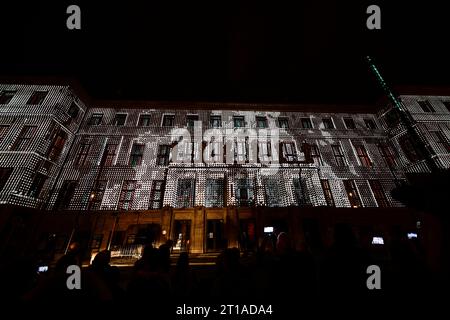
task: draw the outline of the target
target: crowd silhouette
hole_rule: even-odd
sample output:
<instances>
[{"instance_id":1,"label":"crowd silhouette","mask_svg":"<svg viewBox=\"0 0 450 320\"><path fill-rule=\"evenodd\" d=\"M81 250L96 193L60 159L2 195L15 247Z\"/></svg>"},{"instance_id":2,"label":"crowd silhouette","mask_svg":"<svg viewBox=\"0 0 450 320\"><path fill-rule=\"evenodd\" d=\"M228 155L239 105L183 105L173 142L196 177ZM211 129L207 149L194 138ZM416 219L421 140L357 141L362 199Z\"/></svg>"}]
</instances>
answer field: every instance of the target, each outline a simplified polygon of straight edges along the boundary
<instances>
[{"instance_id":1,"label":"crowd silhouette","mask_svg":"<svg viewBox=\"0 0 450 320\"><path fill-rule=\"evenodd\" d=\"M311 246L306 243L303 250L294 250L289 233L283 232L264 236L255 252L243 251L236 248L225 249L218 255L215 265L207 270L196 268L190 265L188 252L180 253L175 265L171 265L172 241L155 248L150 245L145 247L141 258L136 261L132 270L119 268L111 265L111 252L106 250L98 253L89 267L81 269L81 290L69 290L66 285L68 265L80 265L79 249L74 247L57 262L54 268L44 273L36 273L36 267L31 259L21 258L11 259L1 264L1 273L3 290L9 293L9 298L20 299L27 301L61 299L79 299L89 301L117 301L142 299L146 301L155 301L163 299L198 299L228 297L239 298L259 298L264 299L298 297L310 298L331 297L360 297L378 295L393 296L400 295L425 294L431 290L432 278L426 265L423 251L418 244L417 239L409 239L398 230L393 230L393 235L389 242L382 246L373 246L368 239L361 238L359 243L348 225L335 225L334 238L330 247ZM368 290L366 283L368 277L367 266L376 264L382 269L382 290Z\"/></svg>"}]
</instances>

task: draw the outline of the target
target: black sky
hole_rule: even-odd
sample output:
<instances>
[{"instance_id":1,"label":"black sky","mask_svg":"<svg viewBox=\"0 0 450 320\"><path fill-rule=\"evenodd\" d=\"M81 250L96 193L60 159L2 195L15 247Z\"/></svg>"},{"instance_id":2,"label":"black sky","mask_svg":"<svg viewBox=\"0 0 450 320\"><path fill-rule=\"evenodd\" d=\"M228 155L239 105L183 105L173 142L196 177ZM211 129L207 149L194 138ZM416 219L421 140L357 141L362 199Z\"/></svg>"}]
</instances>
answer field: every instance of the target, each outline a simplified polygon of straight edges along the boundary
<instances>
[{"instance_id":1,"label":"black sky","mask_svg":"<svg viewBox=\"0 0 450 320\"><path fill-rule=\"evenodd\" d=\"M174 1L127 1L113 2L72 0L53 3L36 1L27 5L22 2L17 4L1 5L1 46L0 75L56 75L77 77L92 97L102 99L138 99L306 102L331 103L371 103L380 93L368 71L364 58L368 53L375 57L383 73L391 84L450 85L450 51L448 43L450 14L438 0L413 5L410 1L317 1L198 1L194 0ZM70 31L66 29L66 6L77 3L82 9L82 31ZM366 30L366 9L369 4L378 4L382 10L382 31Z\"/></svg>"}]
</instances>

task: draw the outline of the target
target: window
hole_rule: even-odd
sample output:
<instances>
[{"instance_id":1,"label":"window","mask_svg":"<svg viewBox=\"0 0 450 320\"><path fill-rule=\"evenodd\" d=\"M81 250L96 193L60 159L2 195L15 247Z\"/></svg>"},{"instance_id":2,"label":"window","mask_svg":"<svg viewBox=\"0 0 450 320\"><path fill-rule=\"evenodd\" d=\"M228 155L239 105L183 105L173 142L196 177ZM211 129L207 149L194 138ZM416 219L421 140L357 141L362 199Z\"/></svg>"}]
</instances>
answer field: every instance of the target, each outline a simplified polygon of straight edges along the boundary
<instances>
[{"instance_id":1,"label":"window","mask_svg":"<svg viewBox=\"0 0 450 320\"><path fill-rule=\"evenodd\" d=\"M222 126L221 117L220 115L215 115L210 117L210 126L214 128L218 128Z\"/></svg>"},{"instance_id":2,"label":"window","mask_svg":"<svg viewBox=\"0 0 450 320\"><path fill-rule=\"evenodd\" d=\"M329 181L325 179L322 179L321 181L321 185L323 190L325 199L327 204L327 206L334 207L335 205L334 200L330 186Z\"/></svg>"},{"instance_id":3,"label":"window","mask_svg":"<svg viewBox=\"0 0 450 320\"><path fill-rule=\"evenodd\" d=\"M284 117L279 117L278 120L278 127L281 128L289 128L289 125L288 118Z\"/></svg>"},{"instance_id":4,"label":"window","mask_svg":"<svg viewBox=\"0 0 450 320\"><path fill-rule=\"evenodd\" d=\"M134 166L141 165L143 157L145 145L143 144L138 144L134 143L132 147L129 161L129 165Z\"/></svg>"},{"instance_id":5,"label":"window","mask_svg":"<svg viewBox=\"0 0 450 320\"><path fill-rule=\"evenodd\" d=\"M67 139L67 135L65 131L60 128L55 128L51 137L52 141L49 148L47 152L47 158L51 161L57 161L64 147L64 145Z\"/></svg>"},{"instance_id":6,"label":"window","mask_svg":"<svg viewBox=\"0 0 450 320\"><path fill-rule=\"evenodd\" d=\"M103 239L103 234L95 234L92 238L91 244L90 246L91 250L97 251L100 250Z\"/></svg>"},{"instance_id":7,"label":"window","mask_svg":"<svg viewBox=\"0 0 450 320\"><path fill-rule=\"evenodd\" d=\"M388 167L394 167L396 164L395 158L389 146L385 144L379 144L378 147L378 149Z\"/></svg>"},{"instance_id":8,"label":"window","mask_svg":"<svg viewBox=\"0 0 450 320\"><path fill-rule=\"evenodd\" d=\"M112 166L115 156L116 156L117 144L107 144L105 148L103 156L101 161L101 165L104 166Z\"/></svg>"},{"instance_id":9,"label":"window","mask_svg":"<svg viewBox=\"0 0 450 320\"><path fill-rule=\"evenodd\" d=\"M0 125L0 143L3 140L6 135L8 131L9 127L8 125Z\"/></svg>"},{"instance_id":10,"label":"window","mask_svg":"<svg viewBox=\"0 0 450 320\"><path fill-rule=\"evenodd\" d=\"M187 126L190 128L194 128L196 120L197 121L199 121L199 116L197 115L188 115L187 118Z\"/></svg>"},{"instance_id":11,"label":"window","mask_svg":"<svg viewBox=\"0 0 450 320\"><path fill-rule=\"evenodd\" d=\"M125 180L123 183L121 192L119 198L118 206L118 210L129 210L131 209L135 191L136 183L136 181L130 180Z\"/></svg>"},{"instance_id":12,"label":"window","mask_svg":"<svg viewBox=\"0 0 450 320\"><path fill-rule=\"evenodd\" d=\"M343 180L344 185L350 204L351 208L359 208L363 205L361 205L361 201L354 181L352 180Z\"/></svg>"},{"instance_id":13,"label":"window","mask_svg":"<svg viewBox=\"0 0 450 320\"><path fill-rule=\"evenodd\" d=\"M320 166L322 165L322 162L318 146L315 144L311 144L310 147L311 147L310 151L311 153L311 157L315 165Z\"/></svg>"},{"instance_id":14,"label":"window","mask_svg":"<svg viewBox=\"0 0 450 320\"><path fill-rule=\"evenodd\" d=\"M419 105L423 111L424 112L435 112L434 108L428 100L423 100L421 101L417 101Z\"/></svg>"},{"instance_id":15,"label":"window","mask_svg":"<svg viewBox=\"0 0 450 320\"><path fill-rule=\"evenodd\" d=\"M283 159L282 160L286 162L293 162L297 161L297 154L295 144L294 142L283 142L281 143Z\"/></svg>"},{"instance_id":16,"label":"window","mask_svg":"<svg viewBox=\"0 0 450 320\"><path fill-rule=\"evenodd\" d=\"M9 103L15 95L16 91L2 91L0 94L0 104L5 104L3 105L9 104Z\"/></svg>"},{"instance_id":17,"label":"window","mask_svg":"<svg viewBox=\"0 0 450 320\"><path fill-rule=\"evenodd\" d=\"M384 191L379 180L369 180L369 184L373 193L378 206L379 207L389 207L389 203L387 199Z\"/></svg>"},{"instance_id":18,"label":"window","mask_svg":"<svg viewBox=\"0 0 450 320\"><path fill-rule=\"evenodd\" d=\"M195 180L193 179L179 179L178 181L177 196L177 207L181 208L194 207Z\"/></svg>"},{"instance_id":19,"label":"window","mask_svg":"<svg viewBox=\"0 0 450 320\"><path fill-rule=\"evenodd\" d=\"M103 199L107 184L107 180L98 180L94 182L89 199L89 204L88 206L89 210L99 210Z\"/></svg>"},{"instance_id":20,"label":"window","mask_svg":"<svg viewBox=\"0 0 450 320\"><path fill-rule=\"evenodd\" d=\"M265 117L256 117L256 127L259 128L267 128L268 126L267 122L267 118Z\"/></svg>"},{"instance_id":21,"label":"window","mask_svg":"<svg viewBox=\"0 0 450 320\"><path fill-rule=\"evenodd\" d=\"M2 191L8 180L13 170L13 168L0 168L0 191Z\"/></svg>"},{"instance_id":22,"label":"window","mask_svg":"<svg viewBox=\"0 0 450 320\"><path fill-rule=\"evenodd\" d=\"M313 128L312 123L310 118L301 118L301 128L305 129L309 129Z\"/></svg>"},{"instance_id":23,"label":"window","mask_svg":"<svg viewBox=\"0 0 450 320\"><path fill-rule=\"evenodd\" d=\"M99 113L95 113L93 114L92 114L89 120L88 125L100 125L102 121L103 115L104 114Z\"/></svg>"},{"instance_id":24,"label":"window","mask_svg":"<svg viewBox=\"0 0 450 320\"><path fill-rule=\"evenodd\" d=\"M442 101L443 104L450 113L450 101Z\"/></svg>"},{"instance_id":25,"label":"window","mask_svg":"<svg viewBox=\"0 0 450 320\"><path fill-rule=\"evenodd\" d=\"M432 136L434 142L436 143L437 147L437 152L440 153L449 153L450 151L450 144L447 138L443 133L442 131L430 131L430 133Z\"/></svg>"},{"instance_id":26,"label":"window","mask_svg":"<svg viewBox=\"0 0 450 320\"><path fill-rule=\"evenodd\" d=\"M345 126L346 126L346 128L351 130L356 129L355 123L353 119L351 118L343 118Z\"/></svg>"},{"instance_id":27,"label":"window","mask_svg":"<svg viewBox=\"0 0 450 320\"><path fill-rule=\"evenodd\" d=\"M325 129L333 129L335 128L333 122L331 118L323 118L322 121Z\"/></svg>"},{"instance_id":28,"label":"window","mask_svg":"<svg viewBox=\"0 0 450 320\"><path fill-rule=\"evenodd\" d=\"M208 207L223 207L224 205L224 187L225 183L223 178L218 178L220 179L207 179L206 181L205 198L205 206Z\"/></svg>"},{"instance_id":29,"label":"window","mask_svg":"<svg viewBox=\"0 0 450 320\"><path fill-rule=\"evenodd\" d=\"M333 155L334 155L337 166L346 166L346 164L345 157L343 153L342 148L339 144L336 144L331 146L332 147Z\"/></svg>"},{"instance_id":30,"label":"window","mask_svg":"<svg viewBox=\"0 0 450 320\"><path fill-rule=\"evenodd\" d=\"M47 179L47 176L44 175L39 173L36 173L33 178L33 180L27 195L31 197L38 198Z\"/></svg>"},{"instance_id":31,"label":"window","mask_svg":"<svg viewBox=\"0 0 450 320\"><path fill-rule=\"evenodd\" d=\"M365 147L362 145L354 144L355 149L358 157L362 166L367 167L372 167L372 163L369 157Z\"/></svg>"},{"instance_id":32,"label":"window","mask_svg":"<svg viewBox=\"0 0 450 320\"><path fill-rule=\"evenodd\" d=\"M235 139L234 148L234 159L235 163L239 163L240 164L249 162L248 161L249 148L248 141L248 137L245 137L245 139Z\"/></svg>"},{"instance_id":33,"label":"window","mask_svg":"<svg viewBox=\"0 0 450 320\"><path fill-rule=\"evenodd\" d=\"M139 118L138 125L139 126L150 126L151 116L147 114L141 114Z\"/></svg>"},{"instance_id":34,"label":"window","mask_svg":"<svg viewBox=\"0 0 450 320\"><path fill-rule=\"evenodd\" d=\"M34 91L33 93L27 102L27 105L41 105L47 95L48 92L46 91Z\"/></svg>"},{"instance_id":35,"label":"window","mask_svg":"<svg viewBox=\"0 0 450 320\"><path fill-rule=\"evenodd\" d=\"M244 116L234 116L233 118L234 128L238 128L245 127L245 120Z\"/></svg>"},{"instance_id":36,"label":"window","mask_svg":"<svg viewBox=\"0 0 450 320\"><path fill-rule=\"evenodd\" d=\"M398 139L399 144L407 159L411 162L415 162L423 159L423 157L410 137L406 135L405 135Z\"/></svg>"},{"instance_id":37,"label":"window","mask_svg":"<svg viewBox=\"0 0 450 320\"><path fill-rule=\"evenodd\" d=\"M266 141L260 141L258 142L259 154L259 159L264 162L267 161L269 161L269 157L273 156L272 155L272 145L270 140Z\"/></svg>"},{"instance_id":38,"label":"window","mask_svg":"<svg viewBox=\"0 0 450 320\"><path fill-rule=\"evenodd\" d=\"M114 120L113 125L118 126L123 126L125 125L126 117L127 119L127 114L116 114Z\"/></svg>"},{"instance_id":39,"label":"window","mask_svg":"<svg viewBox=\"0 0 450 320\"><path fill-rule=\"evenodd\" d=\"M90 150L91 144L89 143L81 143L76 156L75 159L74 165L77 166L84 166L85 163Z\"/></svg>"},{"instance_id":40,"label":"window","mask_svg":"<svg viewBox=\"0 0 450 320\"><path fill-rule=\"evenodd\" d=\"M149 209L158 209L162 208L164 192L164 181L162 180L154 180L152 184L151 195L150 193Z\"/></svg>"},{"instance_id":41,"label":"window","mask_svg":"<svg viewBox=\"0 0 450 320\"><path fill-rule=\"evenodd\" d=\"M68 208L73 197L77 186L77 181L71 180L67 180L63 182L63 183L58 194L58 196L55 202L54 209L57 210L67 209Z\"/></svg>"},{"instance_id":42,"label":"window","mask_svg":"<svg viewBox=\"0 0 450 320\"><path fill-rule=\"evenodd\" d=\"M164 115L163 117L163 121L162 126L174 126L174 122L175 116L173 115Z\"/></svg>"},{"instance_id":43,"label":"window","mask_svg":"<svg viewBox=\"0 0 450 320\"><path fill-rule=\"evenodd\" d=\"M383 117L385 124L386 122L387 127L393 127L399 124L400 120L400 115L398 110L393 108L387 112Z\"/></svg>"},{"instance_id":44,"label":"window","mask_svg":"<svg viewBox=\"0 0 450 320\"><path fill-rule=\"evenodd\" d=\"M26 126L24 127L23 127L17 139L12 148L12 150L21 151L25 150L29 145L32 139L35 138L35 134L37 130L37 126Z\"/></svg>"},{"instance_id":45,"label":"window","mask_svg":"<svg viewBox=\"0 0 450 320\"><path fill-rule=\"evenodd\" d=\"M169 163L170 150L170 146L168 145L160 145L158 150L157 159L157 165L163 166L167 166Z\"/></svg>"},{"instance_id":46,"label":"window","mask_svg":"<svg viewBox=\"0 0 450 320\"><path fill-rule=\"evenodd\" d=\"M282 188L282 187L279 180L273 178L269 178L264 180L264 187L266 199L266 202L267 206L272 207L278 207L282 206L282 201L281 203L283 193Z\"/></svg>"},{"instance_id":47,"label":"window","mask_svg":"<svg viewBox=\"0 0 450 320\"><path fill-rule=\"evenodd\" d=\"M244 179L238 179L236 182L236 190L235 195L237 202L238 206L251 206L254 204L254 200L253 187L251 181L252 180Z\"/></svg>"},{"instance_id":48,"label":"window","mask_svg":"<svg viewBox=\"0 0 450 320\"><path fill-rule=\"evenodd\" d=\"M302 178L294 178L293 180L293 184L294 190L293 188L295 198L297 203L297 205L301 206L310 205L310 202L308 197L307 196L306 191L307 189L305 180Z\"/></svg>"},{"instance_id":49,"label":"window","mask_svg":"<svg viewBox=\"0 0 450 320\"><path fill-rule=\"evenodd\" d=\"M372 130L377 129L377 127L374 121L375 120L369 119L364 119L364 122L367 128L367 129L371 129Z\"/></svg>"},{"instance_id":50,"label":"window","mask_svg":"<svg viewBox=\"0 0 450 320\"><path fill-rule=\"evenodd\" d=\"M79 108L75 103L72 103L67 113L68 113L70 117L74 119L77 118L80 109Z\"/></svg>"}]
</instances>

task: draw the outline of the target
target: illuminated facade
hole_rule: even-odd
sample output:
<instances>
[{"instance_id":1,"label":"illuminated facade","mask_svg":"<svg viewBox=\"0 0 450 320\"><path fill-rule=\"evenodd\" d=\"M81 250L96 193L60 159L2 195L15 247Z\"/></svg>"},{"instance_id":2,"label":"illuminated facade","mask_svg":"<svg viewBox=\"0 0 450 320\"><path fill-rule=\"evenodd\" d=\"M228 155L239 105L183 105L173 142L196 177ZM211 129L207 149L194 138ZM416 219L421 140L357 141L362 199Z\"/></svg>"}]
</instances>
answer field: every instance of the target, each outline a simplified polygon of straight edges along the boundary
<instances>
[{"instance_id":1,"label":"illuminated facade","mask_svg":"<svg viewBox=\"0 0 450 320\"><path fill-rule=\"evenodd\" d=\"M295 234L307 228L298 218L303 214L314 218L314 208L402 208L389 194L397 182L405 179L405 172L412 170L427 170L403 136L403 130L386 108L379 112L328 113L317 107L313 113L303 106L217 103L129 103L85 105L67 86L0 85L0 203L49 211L46 215L68 217L64 232L66 242L73 224L80 230L86 219L83 238L93 251L110 247L173 240L176 249L188 248L193 252L213 251L229 246L253 246L265 225L273 225ZM435 160L448 169L450 163L449 148L450 124L449 97L427 97L405 96L403 100L435 153ZM43 227L43 232L54 233L50 227Z\"/></svg>"}]
</instances>

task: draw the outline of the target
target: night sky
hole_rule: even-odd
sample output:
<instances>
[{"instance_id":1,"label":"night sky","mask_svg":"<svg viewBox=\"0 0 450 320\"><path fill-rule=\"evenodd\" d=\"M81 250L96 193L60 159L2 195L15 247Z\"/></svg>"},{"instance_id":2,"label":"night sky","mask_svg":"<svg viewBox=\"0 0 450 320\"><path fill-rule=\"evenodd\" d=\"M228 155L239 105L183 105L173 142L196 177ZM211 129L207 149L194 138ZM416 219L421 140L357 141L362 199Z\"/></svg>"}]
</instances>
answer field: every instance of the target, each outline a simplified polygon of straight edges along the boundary
<instances>
[{"instance_id":1,"label":"night sky","mask_svg":"<svg viewBox=\"0 0 450 320\"><path fill-rule=\"evenodd\" d=\"M89 94L96 99L197 100L224 101L347 103L371 103L381 94L369 72L364 57L369 54L374 57L389 83L396 85L450 85L450 45L450 14L440 1L430 1L414 4L409 1L319 1L198 1L194 0L172 1L84 1L39 2L1 5L1 45L0 76L35 75L58 75L78 78ZM373 31L366 29L366 9L369 4L378 4L382 11L382 30ZM66 9L69 4L79 4L82 12L82 31L66 29Z\"/></svg>"}]
</instances>

